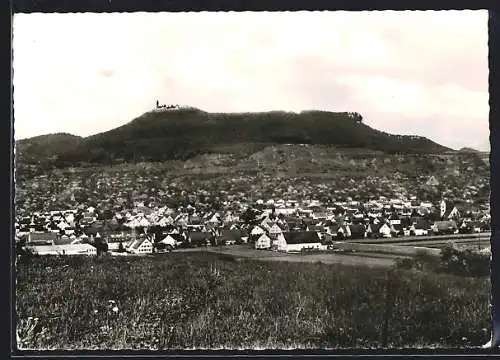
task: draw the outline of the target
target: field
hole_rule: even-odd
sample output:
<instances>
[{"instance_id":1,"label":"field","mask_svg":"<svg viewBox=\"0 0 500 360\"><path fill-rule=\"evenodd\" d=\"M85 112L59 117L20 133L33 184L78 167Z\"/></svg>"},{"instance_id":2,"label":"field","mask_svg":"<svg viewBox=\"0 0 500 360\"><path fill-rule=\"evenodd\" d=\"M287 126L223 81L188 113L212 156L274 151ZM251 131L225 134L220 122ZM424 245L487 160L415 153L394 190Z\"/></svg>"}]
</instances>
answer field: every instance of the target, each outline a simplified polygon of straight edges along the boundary
<instances>
[{"instance_id":1,"label":"field","mask_svg":"<svg viewBox=\"0 0 500 360\"><path fill-rule=\"evenodd\" d=\"M21 348L44 349L123 349L228 348L232 349L259 348L314 348L445 347L480 346L489 340L490 318L489 303L490 285L489 278L469 278L375 267L348 266L339 264L256 261L252 259L236 259L232 255L197 251L193 252L174 252L164 256L80 258L35 258L17 266L17 327Z\"/></svg>"},{"instance_id":2,"label":"field","mask_svg":"<svg viewBox=\"0 0 500 360\"><path fill-rule=\"evenodd\" d=\"M368 238L352 240L353 242L362 243L384 244L401 245L411 245L436 247L440 248L450 243L453 243L459 246L473 246L482 248L490 246L490 242L491 232L483 232L485 233L469 234L436 235L422 236L409 236L388 238L376 239L370 239Z\"/></svg>"},{"instance_id":3,"label":"field","mask_svg":"<svg viewBox=\"0 0 500 360\"><path fill-rule=\"evenodd\" d=\"M207 247L202 250L198 248L177 250L181 252L193 252L206 251L214 253L228 255L237 259L250 259L264 261L293 262L310 263L338 264L371 267L379 267L388 268L395 265L397 259L404 258L401 256L371 252L341 253L336 253L331 251L327 251L315 253L306 253L296 254L262 250L257 250L246 244L244 245L221 246L213 247Z\"/></svg>"}]
</instances>

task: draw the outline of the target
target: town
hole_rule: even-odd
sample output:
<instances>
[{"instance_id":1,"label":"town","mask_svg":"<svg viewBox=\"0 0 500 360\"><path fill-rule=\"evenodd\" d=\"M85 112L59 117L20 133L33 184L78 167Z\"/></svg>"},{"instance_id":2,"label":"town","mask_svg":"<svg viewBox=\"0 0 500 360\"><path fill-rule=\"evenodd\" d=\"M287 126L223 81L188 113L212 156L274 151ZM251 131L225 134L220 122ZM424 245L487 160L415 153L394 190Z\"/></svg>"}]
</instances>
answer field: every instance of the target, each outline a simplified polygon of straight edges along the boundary
<instances>
[{"instance_id":1,"label":"town","mask_svg":"<svg viewBox=\"0 0 500 360\"><path fill-rule=\"evenodd\" d=\"M102 252L114 254L142 254L168 252L174 249L191 247L248 244L255 248L289 252L297 252L314 249L327 249L336 241L353 239L482 233L490 230L489 202L486 193L487 183L481 179L464 184L462 190L458 186L435 196L432 201L422 199L408 190L416 187L396 185L403 178L396 174L391 177L339 178L335 181L315 180L310 178L284 177L278 180L271 174L248 175L235 173L228 176L205 175L161 176L152 167L137 171L129 171L117 173L91 170L93 175L86 176L80 171L53 172L49 175L38 175L28 181L21 181L17 191L16 239L18 246L40 255L48 254L67 255L95 255ZM417 179L430 188L438 186L436 175ZM456 200L461 191L462 200Z\"/></svg>"}]
</instances>

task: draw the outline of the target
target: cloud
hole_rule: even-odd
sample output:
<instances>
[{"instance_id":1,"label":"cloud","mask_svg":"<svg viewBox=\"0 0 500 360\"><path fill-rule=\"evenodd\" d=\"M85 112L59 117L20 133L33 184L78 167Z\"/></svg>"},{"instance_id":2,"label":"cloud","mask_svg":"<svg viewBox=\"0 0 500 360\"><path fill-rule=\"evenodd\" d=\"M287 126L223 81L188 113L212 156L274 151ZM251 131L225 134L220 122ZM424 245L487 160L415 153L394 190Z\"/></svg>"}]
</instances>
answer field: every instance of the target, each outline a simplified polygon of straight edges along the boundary
<instances>
[{"instance_id":1,"label":"cloud","mask_svg":"<svg viewBox=\"0 0 500 360\"><path fill-rule=\"evenodd\" d=\"M316 109L360 112L373 126L385 131L418 131L446 145L471 146L488 141L488 117L487 12L460 11L401 12L381 12L202 13L55 14L15 14L14 19L14 99L16 136L23 137L58 131L64 131L86 136L121 125L151 109L156 101L197 106L208 111L251 111Z\"/></svg>"}]
</instances>

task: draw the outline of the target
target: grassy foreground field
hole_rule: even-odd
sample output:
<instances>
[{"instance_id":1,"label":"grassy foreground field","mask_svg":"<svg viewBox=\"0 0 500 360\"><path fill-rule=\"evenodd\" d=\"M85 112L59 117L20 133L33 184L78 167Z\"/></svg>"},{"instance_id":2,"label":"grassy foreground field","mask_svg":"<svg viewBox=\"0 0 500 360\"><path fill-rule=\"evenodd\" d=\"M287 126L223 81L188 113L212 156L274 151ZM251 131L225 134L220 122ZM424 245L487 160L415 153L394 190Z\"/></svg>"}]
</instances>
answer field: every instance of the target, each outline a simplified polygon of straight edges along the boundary
<instances>
[{"instance_id":1,"label":"grassy foreground field","mask_svg":"<svg viewBox=\"0 0 500 360\"><path fill-rule=\"evenodd\" d=\"M246 259L237 261L226 254L201 253L173 253L160 257L92 258L35 258L28 264L17 264L17 328L20 348L43 349L88 349L255 348L351 348L382 347L385 342L388 347L478 346L488 341L490 325L489 310L490 283L488 277L473 279L411 271L356 267L341 265L306 263L262 262ZM395 296L387 298L387 292Z\"/></svg>"}]
</instances>

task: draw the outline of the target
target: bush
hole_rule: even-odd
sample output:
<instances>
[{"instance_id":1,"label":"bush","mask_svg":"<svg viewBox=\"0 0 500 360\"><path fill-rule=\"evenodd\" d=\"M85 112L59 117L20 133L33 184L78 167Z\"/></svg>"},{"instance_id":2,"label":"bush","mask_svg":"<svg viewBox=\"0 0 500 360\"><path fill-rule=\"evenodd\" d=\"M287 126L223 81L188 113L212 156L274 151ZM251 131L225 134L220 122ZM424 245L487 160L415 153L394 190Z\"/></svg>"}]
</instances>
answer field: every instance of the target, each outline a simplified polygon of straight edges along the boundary
<instances>
[{"instance_id":1,"label":"bush","mask_svg":"<svg viewBox=\"0 0 500 360\"><path fill-rule=\"evenodd\" d=\"M410 258L405 258L397 260L396 267L400 269L428 271L435 271L439 266L440 261L437 257L422 251L418 251L414 257Z\"/></svg>"},{"instance_id":2,"label":"bush","mask_svg":"<svg viewBox=\"0 0 500 360\"><path fill-rule=\"evenodd\" d=\"M20 263L29 263L33 257L38 257L38 254L35 253L31 250L30 249L20 245L21 244L17 244L16 247L16 256Z\"/></svg>"},{"instance_id":3,"label":"bush","mask_svg":"<svg viewBox=\"0 0 500 360\"><path fill-rule=\"evenodd\" d=\"M462 250L458 248L452 243L442 249L441 256L441 266L438 271L449 273L456 275L477 277L488 276L490 272L490 257L486 254L473 251L469 249Z\"/></svg>"},{"instance_id":4,"label":"bush","mask_svg":"<svg viewBox=\"0 0 500 360\"><path fill-rule=\"evenodd\" d=\"M410 269L430 271L468 277L481 277L488 276L490 272L490 258L488 253L475 252L469 249L459 249L452 242L442 249L440 258L424 253L417 253L416 257L397 260L396 267L400 269Z\"/></svg>"}]
</instances>

